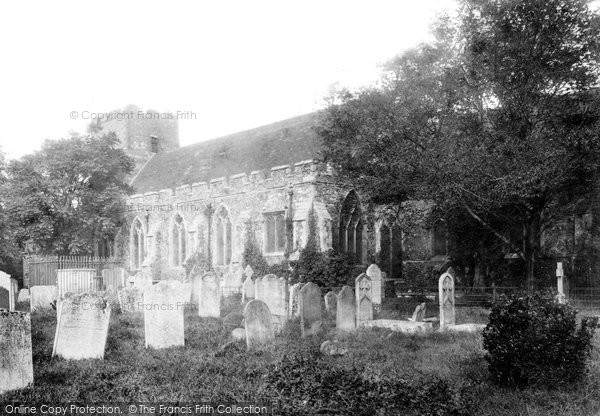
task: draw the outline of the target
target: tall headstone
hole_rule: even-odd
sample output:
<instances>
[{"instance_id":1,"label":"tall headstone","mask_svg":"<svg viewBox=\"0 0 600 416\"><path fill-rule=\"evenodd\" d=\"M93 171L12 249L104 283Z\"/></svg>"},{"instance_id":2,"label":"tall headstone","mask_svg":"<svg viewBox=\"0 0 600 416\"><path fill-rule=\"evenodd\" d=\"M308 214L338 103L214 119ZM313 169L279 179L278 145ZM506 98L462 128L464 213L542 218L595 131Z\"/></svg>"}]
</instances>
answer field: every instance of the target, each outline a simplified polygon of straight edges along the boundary
<instances>
[{"instance_id":1,"label":"tall headstone","mask_svg":"<svg viewBox=\"0 0 600 416\"><path fill-rule=\"evenodd\" d=\"M251 277L246 277L246 279L244 282L242 290L242 301L244 302L248 300L249 299L254 299L255 293L255 286L254 282Z\"/></svg>"},{"instance_id":2,"label":"tall headstone","mask_svg":"<svg viewBox=\"0 0 600 416\"><path fill-rule=\"evenodd\" d=\"M66 359L76 359L103 358L111 312L111 306L104 297L89 292L68 297L58 304L58 316L52 356L60 356Z\"/></svg>"},{"instance_id":3,"label":"tall headstone","mask_svg":"<svg viewBox=\"0 0 600 416\"><path fill-rule=\"evenodd\" d=\"M290 290L289 301L288 312L290 317L299 317L299 311L298 300L299 292L304 283L296 283L290 287L289 292Z\"/></svg>"},{"instance_id":4,"label":"tall headstone","mask_svg":"<svg viewBox=\"0 0 600 416\"><path fill-rule=\"evenodd\" d=\"M357 316L357 326L361 326L363 322L373 320L372 284L370 278L364 272L355 279L355 283Z\"/></svg>"},{"instance_id":5,"label":"tall headstone","mask_svg":"<svg viewBox=\"0 0 600 416\"><path fill-rule=\"evenodd\" d=\"M143 306L144 304L143 288L134 286L129 287L125 287L118 290L118 296L119 304L121 311L125 313L130 312L143 312L144 308Z\"/></svg>"},{"instance_id":6,"label":"tall headstone","mask_svg":"<svg viewBox=\"0 0 600 416\"><path fill-rule=\"evenodd\" d=\"M426 303L424 302L416 306L411 319L410 320L414 322L423 322L426 312Z\"/></svg>"},{"instance_id":7,"label":"tall headstone","mask_svg":"<svg viewBox=\"0 0 600 416\"><path fill-rule=\"evenodd\" d=\"M30 297L31 295L30 304L31 312L44 309L51 309L53 303L57 301L58 297L58 290L56 286L39 285L41 286L34 286L30 288Z\"/></svg>"},{"instance_id":8,"label":"tall headstone","mask_svg":"<svg viewBox=\"0 0 600 416\"><path fill-rule=\"evenodd\" d=\"M324 298L325 304L325 309L327 313L329 318L334 319L336 318L337 303L337 299L335 293L334 295L333 291L329 291L325 296Z\"/></svg>"},{"instance_id":9,"label":"tall headstone","mask_svg":"<svg viewBox=\"0 0 600 416\"><path fill-rule=\"evenodd\" d=\"M144 315L145 337L145 346L157 349L184 345L184 310L185 306L181 302L181 282L174 280L161 281L154 285L146 286L144 290Z\"/></svg>"},{"instance_id":10,"label":"tall headstone","mask_svg":"<svg viewBox=\"0 0 600 416\"><path fill-rule=\"evenodd\" d=\"M256 286L261 288L257 292L257 299L264 301L273 315L280 316L287 316L287 296L288 286L285 278L279 278L273 274L269 274L257 280Z\"/></svg>"},{"instance_id":11,"label":"tall headstone","mask_svg":"<svg viewBox=\"0 0 600 416\"><path fill-rule=\"evenodd\" d=\"M338 330L353 331L356 327L356 300L354 291L348 286L344 286L337 296L337 306L336 327Z\"/></svg>"},{"instance_id":12,"label":"tall headstone","mask_svg":"<svg viewBox=\"0 0 600 416\"><path fill-rule=\"evenodd\" d=\"M557 262L556 277L557 275L557 290L558 292L557 299L559 303L566 303L566 297L564 279L565 281L563 266L562 262Z\"/></svg>"},{"instance_id":13,"label":"tall headstone","mask_svg":"<svg viewBox=\"0 0 600 416\"><path fill-rule=\"evenodd\" d=\"M0 395L10 391L24 388L33 383L32 343L31 336L31 322L29 313L19 312L12 312L5 310L0 310Z\"/></svg>"},{"instance_id":14,"label":"tall headstone","mask_svg":"<svg viewBox=\"0 0 600 416\"><path fill-rule=\"evenodd\" d=\"M381 305L382 301L383 293L382 289L383 283L383 278L382 273L379 267L375 264L371 264L366 271L367 276L371 279L371 288L372 286L371 301L377 305Z\"/></svg>"},{"instance_id":15,"label":"tall headstone","mask_svg":"<svg viewBox=\"0 0 600 416\"><path fill-rule=\"evenodd\" d=\"M254 299L250 301L245 307L244 312L244 316L246 339L248 349L252 349L257 348L268 343L274 339L274 331L271 312L268 307L263 301Z\"/></svg>"},{"instance_id":16,"label":"tall headstone","mask_svg":"<svg viewBox=\"0 0 600 416\"><path fill-rule=\"evenodd\" d=\"M0 271L0 288L5 289L7 293L5 301L5 305L0 304L0 308L4 307L10 311L15 311L15 299L14 286L11 278L9 274Z\"/></svg>"},{"instance_id":17,"label":"tall headstone","mask_svg":"<svg viewBox=\"0 0 600 416\"><path fill-rule=\"evenodd\" d=\"M96 277L96 269L88 269L82 268L80 269L61 269L57 270L57 277L58 293L59 299L63 298L66 293L75 293L73 294L85 293L98 290L98 287Z\"/></svg>"},{"instance_id":18,"label":"tall headstone","mask_svg":"<svg viewBox=\"0 0 600 416\"><path fill-rule=\"evenodd\" d=\"M220 317L221 311L221 292L219 279L215 273L209 272L203 275L199 282L199 291L198 314L201 317Z\"/></svg>"},{"instance_id":19,"label":"tall headstone","mask_svg":"<svg viewBox=\"0 0 600 416\"><path fill-rule=\"evenodd\" d=\"M299 312L301 320L301 325L302 337L316 334L319 330L322 319L322 310L321 301L322 297L320 287L312 282L308 282L299 290Z\"/></svg>"},{"instance_id":20,"label":"tall headstone","mask_svg":"<svg viewBox=\"0 0 600 416\"><path fill-rule=\"evenodd\" d=\"M450 273L446 272L440 276L438 284L439 288L439 302L440 324L440 329L444 329L446 326L455 325L455 294L454 279Z\"/></svg>"}]
</instances>

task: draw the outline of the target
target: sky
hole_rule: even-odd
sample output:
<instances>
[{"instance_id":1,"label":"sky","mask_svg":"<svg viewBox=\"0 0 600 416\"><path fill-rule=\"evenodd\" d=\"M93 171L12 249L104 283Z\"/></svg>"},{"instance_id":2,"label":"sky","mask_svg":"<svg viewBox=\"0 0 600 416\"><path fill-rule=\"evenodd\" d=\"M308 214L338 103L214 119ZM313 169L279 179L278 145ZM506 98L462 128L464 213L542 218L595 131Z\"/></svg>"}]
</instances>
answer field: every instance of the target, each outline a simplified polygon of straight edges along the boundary
<instances>
[{"instance_id":1,"label":"sky","mask_svg":"<svg viewBox=\"0 0 600 416\"><path fill-rule=\"evenodd\" d=\"M456 10L455 0L415 0L189 1L77 1L56 2L7 1L0 3L0 110L3 127L0 149L10 159L38 150L44 139L68 137L70 131L84 132L88 123L103 114L130 104L164 113L181 114L179 121L180 142L182 146L277 121L323 108L324 99L332 84L355 89L377 81L379 65L407 49L430 38L429 27L439 14Z\"/></svg>"}]
</instances>

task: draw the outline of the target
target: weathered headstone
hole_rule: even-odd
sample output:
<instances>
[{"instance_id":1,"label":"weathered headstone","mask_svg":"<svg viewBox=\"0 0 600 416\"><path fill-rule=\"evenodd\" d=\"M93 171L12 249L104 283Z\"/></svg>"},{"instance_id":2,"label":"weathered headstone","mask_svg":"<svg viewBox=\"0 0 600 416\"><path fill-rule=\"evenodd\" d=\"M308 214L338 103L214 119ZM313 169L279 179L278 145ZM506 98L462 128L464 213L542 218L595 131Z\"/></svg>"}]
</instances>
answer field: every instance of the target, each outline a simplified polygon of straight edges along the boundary
<instances>
[{"instance_id":1,"label":"weathered headstone","mask_svg":"<svg viewBox=\"0 0 600 416\"><path fill-rule=\"evenodd\" d=\"M17 302L20 303L30 302L30 297L29 290L24 288L25 289L21 289L18 293Z\"/></svg>"},{"instance_id":2,"label":"weathered headstone","mask_svg":"<svg viewBox=\"0 0 600 416\"><path fill-rule=\"evenodd\" d=\"M98 290L98 287L96 279L96 269L88 269L82 268L80 269L61 269L57 270L57 277L58 293L59 299L63 298L66 293L74 293L72 294L86 293Z\"/></svg>"},{"instance_id":3,"label":"weathered headstone","mask_svg":"<svg viewBox=\"0 0 600 416\"><path fill-rule=\"evenodd\" d=\"M103 358L111 312L111 308L104 297L89 292L68 297L59 303L58 317L54 341L53 356L60 356L67 359Z\"/></svg>"},{"instance_id":4,"label":"weathered headstone","mask_svg":"<svg viewBox=\"0 0 600 416\"><path fill-rule=\"evenodd\" d=\"M413 314L411 319L410 320L414 322L423 322L426 312L426 303L424 302L416 306Z\"/></svg>"},{"instance_id":5,"label":"weathered headstone","mask_svg":"<svg viewBox=\"0 0 600 416\"><path fill-rule=\"evenodd\" d=\"M287 295L288 287L285 278L279 278L273 274L269 274L257 280L256 285L257 289L256 291L257 295L256 299L264 301L273 315L282 316L287 316Z\"/></svg>"},{"instance_id":6,"label":"weathered headstone","mask_svg":"<svg viewBox=\"0 0 600 416\"><path fill-rule=\"evenodd\" d=\"M350 331L356 329L356 300L354 292L349 286L344 286L337 296L337 305L336 328L339 330L345 330Z\"/></svg>"},{"instance_id":7,"label":"weathered headstone","mask_svg":"<svg viewBox=\"0 0 600 416\"><path fill-rule=\"evenodd\" d=\"M6 309L10 311L15 311L15 297L14 286L11 278L9 274L0 271L0 287L6 290L7 294L4 301L7 304L0 304L0 308Z\"/></svg>"},{"instance_id":8,"label":"weathered headstone","mask_svg":"<svg viewBox=\"0 0 600 416\"><path fill-rule=\"evenodd\" d=\"M382 302L383 293L382 289L383 281L382 273L379 267L375 264L371 264L366 271L367 276L371 279L371 300L373 304L380 305Z\"/></svg>"},{"instance_id":9,"label":"weathered headstone","mask_svg":"<svg viewBox=\"0 0 600 416\"><path fill-rule=\"evenodd\" d=\"M251 277L246 277L246 279L244 282L242 289L242 302L244 302L248 300L249 299L254 299L255 293L255 285Z\"/></svg>"},{"instance_id":10,"label":"weathered headstone","mask_svg":"<svg viewBox=\"0 0 600 416\"><path fill-rule=\"evenodd\" d=\"M320 323L322 320L322 310L321 301L322 297L320 287L312 282L308 282L299 290L299 312L301 320L301 325L302 337L316 334L320 328Z\"/></svg>"},{"instance_id":11,"label":"weathered headstone","mask_svg":"<svg viewBox=\"0 0 600 416\"><path fill-rule=\"evenodd\" d=\"M58 290L56 286L45 286L34 286L30 288L30 293L31 299L30 304L31 312L43 309L50 309L52 304L58 299Z\"/></svg>"},{"instance_id":12,"label":"weathered headstone","mask_svg":"<svg viewBox=\"0 0 600 416\"><path fill-rule=\"evenodd\" d=\"M290 317L299 317L298 295L300 290L304 283L296 283L290 287L289 303L288 312Z\"/></svg>"},{"instance_id":13,"label":"weathered headstone","mask_svg":"<svg viewBox=\"0 0 600 416\"><path fill-rule=\"evenodd\" d=\"M335 319L336 317L337 303L336 295L332 292L334 291L330 291L325 295L324 299L325 303L325 309L330 319Z\"/></svg>"},{"instance_id":14,"label":"weathered headstone","mask_svg":"<svg viewBox=\"0 0 600 416\"><path fill-rule=\"evenodd\" d=\"M563 266L562 262L557 262L556 277L557 275L557 292L558 290L557 301L560 303L566 303L566 297L564 279L564 273Z\"/></svg>"},{"instance_id":15,"label":"weathered headstone","mask_svg":"<svg viewBox=\"0 0 600 416\"><path fill-rule=\"evenodd\" d=\"M107 289L108 287L112 287L116 290L126 286L126 274L124 268L119 267L112 269L102 269L102 284L104 289Z\"/></svg>"},{"instance_id":16,"label":"weathered headstone","mask_svg":"<svg viewBox=\"0 0 600 416\"><path fill-rule=\"evenodd\" d=\"M179 281L171 280L166 281L161 281L154 285L148 286L144 289L144 315L145 337L145 346L157 349L184 345L184 306L181 302L180 296L181 284Z\"/></svg>"},{"instance_id":17,"label":"weathered headstone","mask_svg":"<svg viewBox=\"0 0 600 416\"><path fill-rule=\"evenodd\" d=\"M221 309L221 293L219 280L215 273L209 272L202 276L199 282L199 294L198 315L201 317L220 317Z\"/></svg>"},{"instance_id":18,"label":"weathered headstone","mask_svg":"<svg viewBox=\"0 0 600 416\"><path fill-rule=\"evenodd\" d=\"M144 309L144 303L143 288L139 287L132 286L130 287L125 287L119 290L118 291L118 296L119 304L121 311L125 313L130 312L142 312Z\"/></svg>"},{"instance_id":19,"label":"weathered headstone","mask_svg":"<svg viewBox=\"0 0 600 416\"><path fill-rule=\"evenodd\" d=\"M256 348L268 343L274 338L274 331L271 313L267 305L263 301L255 299L249 302L244 309L244 316L246 340L248 349Z\"/></svg>"},{"instance_id":20,"label":"weathered headstone","mask_svg":"<svg viewBox=\"0 0 600 416\"><path fill-rule=\"evenodd\" d=\"M31 322L29 313L19 312L12 312L5 310L0 310L0 395L13 390L24 388L33 383L32 345L31 334Z\"/></svg>"},{"instance_id":21,"label":"weathered headstone","mask_svg":"<svg viewBox=\"0 0 600 416\"><path fill-rule=\"evenodd\" d=\"M373 320L372 284L370 279L364 272L355 279L356 294L357 322L357 326L361 326L363 322Z\"/></svg>"},{"instance_id":22,"label":"weathered headstone","mask_svg":"<svg viewBox=\"0 0 600 416\"><path fill-rule=\"evenodd\" d=\"M451 274L447 272L440 276L438 284L439 288L439 302L440 324L440 329L444 329L447 325L455 325L455 295L454 280Z\"/></svg>"}]
</instances>

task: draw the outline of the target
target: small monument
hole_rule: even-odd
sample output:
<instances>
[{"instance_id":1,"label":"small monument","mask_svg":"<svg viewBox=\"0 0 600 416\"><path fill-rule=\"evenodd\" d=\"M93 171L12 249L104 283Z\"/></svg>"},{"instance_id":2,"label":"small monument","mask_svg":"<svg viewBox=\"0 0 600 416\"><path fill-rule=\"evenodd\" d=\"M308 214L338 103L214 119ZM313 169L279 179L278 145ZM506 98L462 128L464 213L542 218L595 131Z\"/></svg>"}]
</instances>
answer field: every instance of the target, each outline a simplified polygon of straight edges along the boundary
<instances>
[{"instance_id":1,"label":"small monument","mask_svg":"<svg viewBox=\"0 0 600 416\"><path fill-rule=\"evenodd\" d=\"M60 356L66 359L76 359L103 358L111 312L111 307L104 297L89 292L68 297L58 304L58 315L52 356Z\"/></svg>"},{"instance_id":2,"label":"small monument","mask_svg":"<svg viewBox=\"0 0 600 416\"><path fill-rule=\"evenodd\" d=\"M376 305L381 305L382 301L383 293L382 288L383 282L383 278L382 273L379 267L375 264L371 264L366 271L367 276L371 279L371 301Z\"/></svg>"},{"instance_id":3,"label":"small monument","mask_svg":"<svg viewBox=\"0 0 600 416\"><path fill-rule=\"evenodd\" d=\"M268 343L274 339L274 331L271 313L267 305L263 301L254 299L250 301L246 306L244 310L245 334L248 349L252 349L257 348Z\"/></svg>"},{"instance_id":4,"label":"small monument","mask_svg":"<svg viewBox=\"0 0 600 416\"><path fill-rule=\"evenodd\" d=\"M438 285L439 287L439 302L440 324L440 329L443 330L446 326L455 325L455 292L454 279L450 273L446 272L440 276Z\"/></svg>"},{"instance_id":5,"label":"small monument","mask_svg":"<svg viewBox=\"0 0 600 416\"><path fill-rule=\"evenodd\" d=\"M33 364L32 355L31 322L29 313L19 312L12 312L0 309L0 395L10 391L24 388L33 383Z\"/></svg>"},{"instance_id":6,"label":"small monument","mask_svg":"<svg viewBox=\"0 0 600 416\"><path fill-rule=\"evenodd\" d=\"M413 322L423 322L425 317L426 311L426 303L424 302L416 306L414 312L412 316L409 320Z\"/></svg>"},{"instance_id":7,"label":"small monument","mask_svg":"<svg viewBox=\"0 0 600 416\"><path fill-rule=\"evenodd\" d=\"M181 303L181 282L173 280L161 281L154 285L146 287L144 291L144 306L145 346L157 349L184 345L184 311L185 305Z\"/></svg>"},{"instance_id":8,"label":"small monument","mask_svg":"<svg viewBox=\"0 0 600 416\"><path fill-rule=\"evenodd\" d=\"M355 279L356 294L357 322L357 326L361 326L364 322L373 320L372 284L371 279L364 272Z\"/></svg>"},{"instance_id":9,"label":"small monument","mask_svg":"<svg viewBox=\"0 0 600 416\"><path fill-rule=\"evenodd\" d=\"M351 331L356 329L356 300L354 292L349 286L344 286L337 296L337 306L336 327L338 330Z\"/></svg>"},{"instance_id":10,"label":"small monument","mask_svg":"<svg viewBox=\"0 0 600 416\"><path fill-rule=\"evenodd\" d=\"M299 290L299 312L301 320L301 325L302 337L314 335L319 331L322 318L322 313L321 298L322 300L321 290L318 285L312 282L308 282Z\"/></svg>"},{"instance_id":11,"label":"small monument","mask_svg":"<svg viewBox=\"0 0 600 416\"><path fill-rule=\"evenodd\" d=\"M212 272L208 272L203 275L199 282L199 291L198 314L201 317L220 317L221 311L221 295L219 278Z\"/></svg>"}]
</instances>

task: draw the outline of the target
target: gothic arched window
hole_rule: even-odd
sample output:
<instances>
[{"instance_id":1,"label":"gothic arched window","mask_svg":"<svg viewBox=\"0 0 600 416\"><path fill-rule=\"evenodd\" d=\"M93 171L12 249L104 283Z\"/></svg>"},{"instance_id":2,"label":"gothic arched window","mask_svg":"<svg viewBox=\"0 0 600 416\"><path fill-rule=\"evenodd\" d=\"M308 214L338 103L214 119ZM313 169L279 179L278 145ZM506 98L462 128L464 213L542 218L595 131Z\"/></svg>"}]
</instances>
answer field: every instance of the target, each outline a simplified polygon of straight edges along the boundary
<instances>
[{"instance_id":1,"label":"gothic arched window","mask_svg":"<svg viewBox=\"0 0 600 416\"><path fill-rule=\"evenodd\" d=\"M140 269L142 265L145 258L145 237L142 223L137 217L132 225L131 238L132 243L131 246L131 250L132 268L136 270Z\"/></svg>"},{"instance_id":2,"label":"gothic arched window","mask_svg":"<svg viewBox=\"0 0 600 416\"><path fill-rule=\"evenodd\" d=\"M216 265L229 265L231 261L232 251L232 240L231 229L232 231L231 222L227 210L223 207L221 207L216 216L215 222L216 230Z\"/></svg>"},{"instance_id":3,"label":"gothic arched window","mask_svg":"<svg viewBox=\"0 0 600 416\"><path fill-rule=\"evenodd\" d=\"M339 235L340 242L339 246L342 251L349 253L354 253L358 262L362 262L362 237L363 227L362 214L359 202L358 197L354 191L351 191L347 196L342 205L340 218Z\"/></svg>"},{"instance_id":4,"label":"gothic arched window","mask_svg":"<svg viewBox=\"0 0 600 416\"><path fill-rule=\"evenodd\" d=\"M181 216L177 214L174 219L171 232L172 240L171 238L172 260L172 264L175 266L182 266L186 256L186 232L185 225Z\"/></svg>"}]
</instances>

